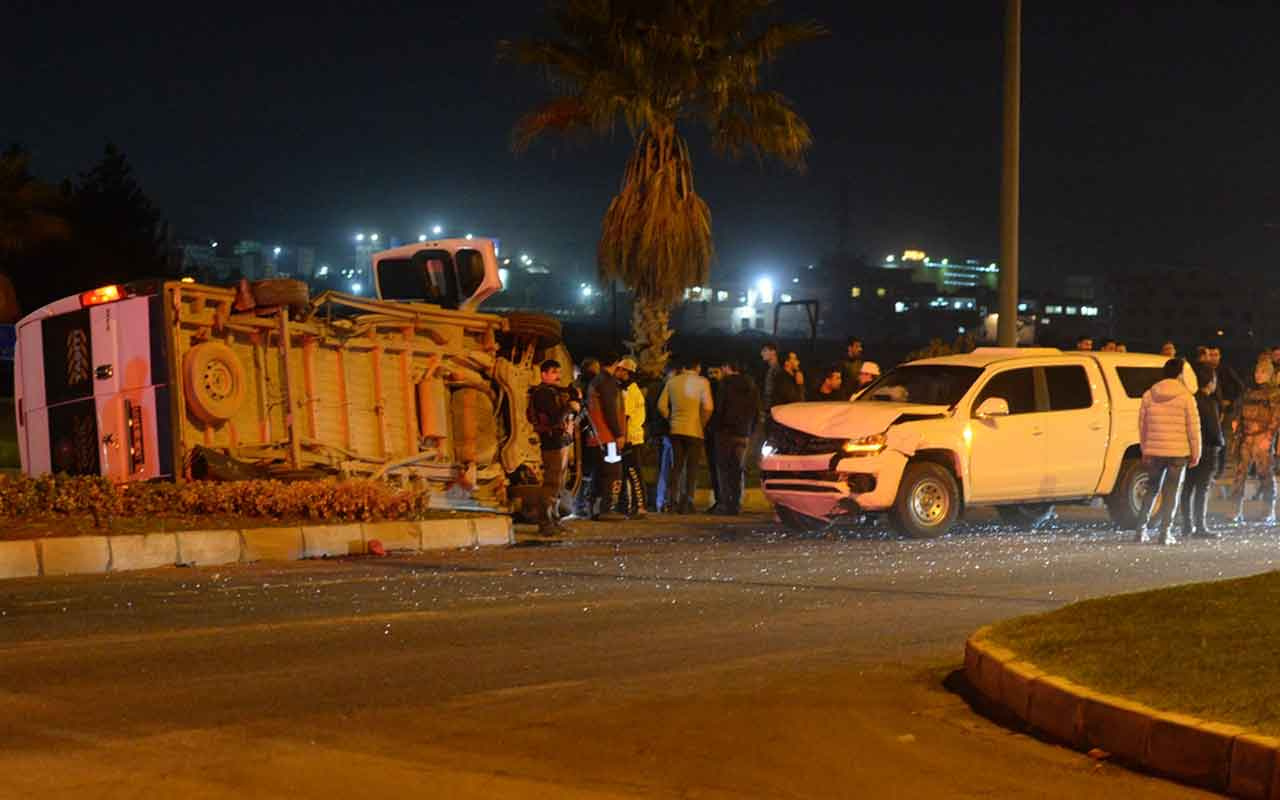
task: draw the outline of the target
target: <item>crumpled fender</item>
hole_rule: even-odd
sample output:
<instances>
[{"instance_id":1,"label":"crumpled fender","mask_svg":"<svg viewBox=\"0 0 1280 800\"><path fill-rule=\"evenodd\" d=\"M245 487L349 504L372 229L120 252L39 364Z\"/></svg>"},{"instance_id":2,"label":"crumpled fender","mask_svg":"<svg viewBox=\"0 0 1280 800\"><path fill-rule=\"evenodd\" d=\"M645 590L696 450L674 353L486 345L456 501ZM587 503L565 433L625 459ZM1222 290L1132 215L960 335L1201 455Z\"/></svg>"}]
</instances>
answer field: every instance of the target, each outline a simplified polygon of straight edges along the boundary
<instances>
[{"instance_id":1,"label":"crumpled fender","mask_svg":"<svg viewBox=\"0 0 1280 800\"><path fill-rule=\"evenodd\" d=\"M924 438L918 431L906 426L891 426L886 434L886 447L897 451L909 456L913 455L920 446Z\"/></svg>"}]
</instances>

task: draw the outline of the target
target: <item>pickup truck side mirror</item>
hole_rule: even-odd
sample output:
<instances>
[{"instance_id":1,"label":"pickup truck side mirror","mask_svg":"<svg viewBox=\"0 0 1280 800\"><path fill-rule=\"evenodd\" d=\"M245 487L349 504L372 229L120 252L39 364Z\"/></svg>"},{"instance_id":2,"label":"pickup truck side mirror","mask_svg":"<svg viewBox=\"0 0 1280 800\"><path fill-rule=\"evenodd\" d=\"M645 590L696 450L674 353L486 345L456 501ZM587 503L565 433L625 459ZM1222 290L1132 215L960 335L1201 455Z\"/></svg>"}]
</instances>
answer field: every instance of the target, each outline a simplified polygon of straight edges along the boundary
<instances>
[{"instance_id":1,"label":"pickup truck side mirror","mask_svg":"<svg viewBox=\"0 0 1280 800\"><path fill-rule=\"evenodd\" d=\"M996 417L1008 416L1010 413L1008 402L1004 398L996 397L988 397L980 404L974 413L974 417L978 419L986 419Z\"/></svg>"}]
</instances>

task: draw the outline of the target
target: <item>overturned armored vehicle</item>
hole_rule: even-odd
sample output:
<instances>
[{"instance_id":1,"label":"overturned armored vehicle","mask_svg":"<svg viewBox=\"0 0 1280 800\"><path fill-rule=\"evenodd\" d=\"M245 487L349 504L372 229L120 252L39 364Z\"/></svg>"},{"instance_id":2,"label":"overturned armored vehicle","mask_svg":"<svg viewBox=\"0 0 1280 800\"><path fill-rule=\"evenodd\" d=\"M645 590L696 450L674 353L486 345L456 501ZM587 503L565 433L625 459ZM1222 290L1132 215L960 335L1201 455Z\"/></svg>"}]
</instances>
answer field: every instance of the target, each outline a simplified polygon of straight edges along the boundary
<instances>
[{"instance_id":1,"label":"overturned armored vehicle","mask_svg":"<svg viewBox=\"0 0 1280 800\"><path fill-rule=\"evenodd\" d=\"M372 264L376 300L330 291L311 299L301 281L272 280L226 288L178 280L108 286L59 300L25 317L18 323L15 384L21 458L25 473L99 474L119 482L161 478L343 476L395 476L428 485L436 507L509 510L541 480L538 441L526 415L529 388L538 381L538 360L562 352L559 321L537 314L488 315L476 309L501 287L494 242L482 239L451 239L414 244L374 254Z\"/></svg>"}]
</instances>

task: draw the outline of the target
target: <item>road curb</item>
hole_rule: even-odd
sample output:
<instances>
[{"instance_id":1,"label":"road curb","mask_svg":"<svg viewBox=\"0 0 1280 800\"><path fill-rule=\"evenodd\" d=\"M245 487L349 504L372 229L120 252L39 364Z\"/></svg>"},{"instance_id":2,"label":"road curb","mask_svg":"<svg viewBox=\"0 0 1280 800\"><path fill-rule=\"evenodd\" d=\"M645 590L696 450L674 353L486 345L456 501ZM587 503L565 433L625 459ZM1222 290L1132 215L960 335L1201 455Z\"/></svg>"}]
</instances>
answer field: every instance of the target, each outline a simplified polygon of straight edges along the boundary
<instances>
[{"instance_id":1,"label":"road curb","mask_svg":"<svg viewBox=\"0 0 1280 800\"><path fill-rule=\"evenodd\" d=\"M1239 727L1161 711L1124 698L1098 693L1058 676L1047 674L989 639L990 627L983 627L970 636L965 645L964 673L975 690L1040 734L1081 751L1100 749L1121 761L1177 781L1251 800L1280 800L1280 739L1258 735Z\"/></svg>"},{"instance_id":2,"label":"road curb","mask_svg":"<svg viewBox=\"0 0 1280 800\"><path fill-rule=\"evenodd\" d=\"M511 518L499 515L469 518L306 526L296 525L242 529L194 530L162 533L86 536L0 541L0 580L74 574L102 574L172 566L211 566L241 562L294 560L366 554L369 540L378 539L387 551L411 552L469 548L479 546L506 546L515 542Z\"/></svg>"}]
</instances>

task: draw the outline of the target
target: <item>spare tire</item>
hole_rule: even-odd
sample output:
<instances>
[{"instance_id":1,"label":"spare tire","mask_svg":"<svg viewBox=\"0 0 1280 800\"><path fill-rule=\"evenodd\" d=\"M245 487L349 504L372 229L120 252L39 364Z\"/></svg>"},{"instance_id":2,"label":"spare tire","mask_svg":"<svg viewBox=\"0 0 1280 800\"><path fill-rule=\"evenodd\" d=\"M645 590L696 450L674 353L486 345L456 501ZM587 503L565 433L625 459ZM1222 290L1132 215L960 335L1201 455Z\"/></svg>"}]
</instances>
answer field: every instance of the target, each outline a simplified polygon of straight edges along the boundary
<instances>
[{"instance_id":1,"label":"spare tire","mask_svg":"<svg viewBox=\"0 0 1280 800\"><path fill-rule=\"evenodd\" d=\"M537 340L537 347L541 349L551 348L561 343L562 339L562 327L559 320L548 315L528 312L512 312L506 315L509 333L513 339L520 341Z\"/></svg>"},{"instance_id":2,"label":"spare tire","mask_svg":"<svg viewBox=\"0 0 1280 800\"><path fill-rule=\"evenodd\" d=\"M259 307L272 306L284 306L289 309L291 316L301 316L310 305L309 289L304 281L285 278L275 278L257 281L251 283L251 290L255 304Z\"/></svg>"},{"instance_id":3,"label":"spare tire","mask_svg":"<svg viewBox=\"0 0 1280 800\"><path fill-rule=\"evenodd\" d=\"M183 358L184 395L188 411L198 420L208 424L219 425L232 418L243 403L246 391L245 373L238 358L230 347L220 342L204 342L190 349Z\"/></svg>"}]
</instances>

